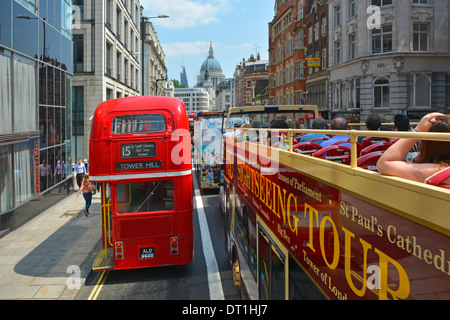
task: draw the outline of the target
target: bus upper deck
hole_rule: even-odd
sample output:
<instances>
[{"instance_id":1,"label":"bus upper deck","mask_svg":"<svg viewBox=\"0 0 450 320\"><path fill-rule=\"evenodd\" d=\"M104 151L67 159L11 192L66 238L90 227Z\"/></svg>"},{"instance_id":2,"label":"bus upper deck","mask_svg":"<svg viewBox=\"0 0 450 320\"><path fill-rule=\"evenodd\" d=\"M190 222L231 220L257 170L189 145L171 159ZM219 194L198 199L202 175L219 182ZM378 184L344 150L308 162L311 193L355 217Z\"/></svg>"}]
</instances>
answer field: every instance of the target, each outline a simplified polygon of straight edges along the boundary
<instances>
[{"instance_id":1,"label":"bus upper deck","mask_svg":"<svg viewBox=\"0 0 450 320\"><path fill-rule=\"evenodd\" d=\"M234 266L233 271L238 270L239 286L244 296L262 299L301 299L310 298L349 299L450 299L450 189L379 174L361 165L361 147L358 143L358 136L388 137L390 143L395 143L395 138L424 139L450 141L450 134L347 130L267 129L240 128L229 130L225 145L225 178L224 187L225 217L228 228L227 249ZM305 132L348 136L351 147L333 146L334 154L321 152L321 148L307 150L298 140ZM258 111L245 108L230 109L228 117L277 118L287 119L286 110L273 111L271 116L262 108ZM305 117L305 126L309 124Z\"/></svg>"},{"instance_id":2,"label":"bus upper deck","mask_svg":"<svg viewBox=\"0 0 450 320\"><path fill-rule=\"evenodd\" d=\"M170 176L171 172L187 172L191 170L190 141L188 120L184 105L178 99L161 97L146 97L142 96L119 99L107 101L98 106L92 122L90 144L90 154L110 155L96 158L90 165L91 177L97 181L116 179L127 178L126 174L138 174L146 170L154 170L167 173L166 176ZM186 135L189 140L186 142Z\"/></svg>"}]
</instances>

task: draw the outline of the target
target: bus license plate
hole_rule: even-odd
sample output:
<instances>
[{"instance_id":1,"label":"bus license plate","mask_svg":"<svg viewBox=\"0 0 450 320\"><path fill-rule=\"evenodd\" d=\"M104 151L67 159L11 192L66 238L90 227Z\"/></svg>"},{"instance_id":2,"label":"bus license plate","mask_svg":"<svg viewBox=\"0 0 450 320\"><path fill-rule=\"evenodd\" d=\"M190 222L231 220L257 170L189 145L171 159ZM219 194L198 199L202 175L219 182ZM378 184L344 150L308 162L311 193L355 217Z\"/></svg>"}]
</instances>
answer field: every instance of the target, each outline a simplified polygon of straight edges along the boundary
<instances>
[{"instance_id":1,"label":"bus license plate","mask_svg":"<svg viewBox=\"0 0 450 320\"><path fill-rule=\"evenodd\" d=\"M149 248L140 248L140 259L150 259L155 258L155 248L153 247Z\"/></svg>"}]
</instances>

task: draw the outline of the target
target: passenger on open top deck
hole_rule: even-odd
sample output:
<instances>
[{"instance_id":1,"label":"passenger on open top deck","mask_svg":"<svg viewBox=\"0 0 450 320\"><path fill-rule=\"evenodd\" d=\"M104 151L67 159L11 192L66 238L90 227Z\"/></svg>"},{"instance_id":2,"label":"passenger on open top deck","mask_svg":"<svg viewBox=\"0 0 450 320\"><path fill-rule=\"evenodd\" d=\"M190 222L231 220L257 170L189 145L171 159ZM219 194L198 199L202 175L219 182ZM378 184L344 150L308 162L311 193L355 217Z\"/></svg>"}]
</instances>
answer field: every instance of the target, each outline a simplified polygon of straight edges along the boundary
<instances>
[{"instance_id":1,"label":"passenger on open top deck","mask_svg":"<svg viewBox=\"0 0 450 320\"><path fill-rule=\"evenodd\" d=\"M271 132L271 146L277 147L282 149L287 150L289 149L289 145L287 131L280 130L279 132L275 131ZM281 119L276 119L272 121L270 125L270 129L289 129L289 127L286 121Z\"/></svg>"},{"instance_id":2,"label":"passenger on open top deck","mask_svg":"<svg viewBox=\"0 0 450 320\"><path fill-rule=\"evenodd\" d=\"M319 138L323 138L323 140L318 140L314 143L321 144L330 138L327 135L323 134L313 133L308 133L300 137L300 142L307 142L311 140ZM327 128L327 123L325 119L321 117L316 117L312 122L312 129L326 130Z\"/></svg>"},{"instance_id":3,"label":"passenger on open top deck","mask_svg":"<svg viewBox=\"0 0 450 320\"><path fill-rule=\"evenodd\" d=\"M372 113L367 118L365 122L367 130L372 131L379 131L381 128L382 124L382 120L380 116L378 114ZM374 143L385 140L385 138L381 137L369 137L369 141L370 140ZM358 141L361 145L362 144L365 137L364 136L360 136L358 137Z\"/></svg>"},{"instance_id":4,"label":"passenger on open top deck","mask_svg":"<svg viewBox=\"0 0 450 320\"><path fill-rule=\"evenodd\" d=\"M377 164L378 171L382 174L400 177L420 182L424 182L429 177L449 167L450 167L450 142L438 141L422 140L418 157L411 164L405 161L406 157L411 149L418 140L412 139L401 139L392 145L380 158ZM430 113L422 118L419 123L413 131L420 132L450 132L450 116L444 115L440 113ZM444 182L450 183L450 178Z\"/></svg>"},{"instance_id":5,"label":"passenger on open top deck","mask_svg":"<svg viewBox=\"0 0 450 320\"><path fill-rule=\"evenodd\" d=\"M348 122L345 118L341 117L336 117L332 119L331 124L331 130L347 130L348 128ZM323 142L321 145L324 148L329 146L337 142L349 140L349 137L346 135L334 135L328 140ZM341 145L350 148L350 143L348 142L346 143L339 144Z\"/></svg>"}]
</instances>

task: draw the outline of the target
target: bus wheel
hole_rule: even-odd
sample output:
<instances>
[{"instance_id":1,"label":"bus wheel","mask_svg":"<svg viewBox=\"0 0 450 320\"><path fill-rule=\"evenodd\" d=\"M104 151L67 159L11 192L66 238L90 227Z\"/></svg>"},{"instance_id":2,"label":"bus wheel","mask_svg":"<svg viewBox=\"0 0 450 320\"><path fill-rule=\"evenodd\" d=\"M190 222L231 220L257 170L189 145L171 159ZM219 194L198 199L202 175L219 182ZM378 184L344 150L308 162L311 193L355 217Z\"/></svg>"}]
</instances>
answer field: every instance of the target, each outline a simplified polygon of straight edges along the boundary
<instances>
[{"instance_id":1,"label":"bus wheel","mask_svg":"<svg viewBox=\"0 0 450 320\"><path fill-rule=\"evenodd\" d=\"M233 277L234 283L238 290L240 290L241 285L240 272L240 267L239 262L237 259L233 264L232 268L233 270Z\"/></svg>"}]
</instances>

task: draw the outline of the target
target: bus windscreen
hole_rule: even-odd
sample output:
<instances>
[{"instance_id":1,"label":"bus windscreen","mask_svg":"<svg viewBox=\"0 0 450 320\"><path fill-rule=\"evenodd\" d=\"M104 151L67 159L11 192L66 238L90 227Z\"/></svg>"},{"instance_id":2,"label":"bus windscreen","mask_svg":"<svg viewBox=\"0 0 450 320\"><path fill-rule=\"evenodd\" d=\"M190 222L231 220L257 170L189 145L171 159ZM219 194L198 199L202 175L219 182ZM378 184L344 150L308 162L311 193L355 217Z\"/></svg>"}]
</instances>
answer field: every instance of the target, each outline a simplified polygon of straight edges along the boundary
<instances>
[{"instance_id":1,"label":"bus windscreen","mask_svg":"<svg viewBox=\"0 0 450 320\"><path fill-rule=\"evenodd\" d=\"M166 128L166 121L165 117L161 114L154 114L124 115L115 117L112 122L111 132L114 134L122 134L145 133L150 133L163 132Z\"/></svg>"}]
</instances>

